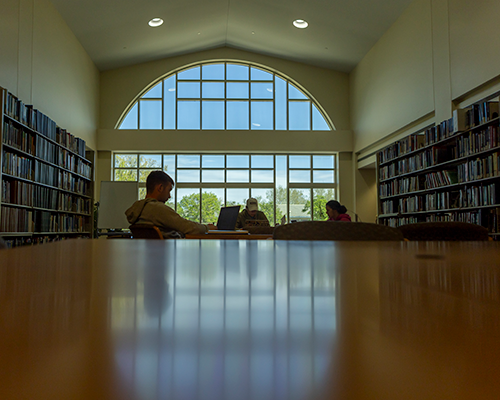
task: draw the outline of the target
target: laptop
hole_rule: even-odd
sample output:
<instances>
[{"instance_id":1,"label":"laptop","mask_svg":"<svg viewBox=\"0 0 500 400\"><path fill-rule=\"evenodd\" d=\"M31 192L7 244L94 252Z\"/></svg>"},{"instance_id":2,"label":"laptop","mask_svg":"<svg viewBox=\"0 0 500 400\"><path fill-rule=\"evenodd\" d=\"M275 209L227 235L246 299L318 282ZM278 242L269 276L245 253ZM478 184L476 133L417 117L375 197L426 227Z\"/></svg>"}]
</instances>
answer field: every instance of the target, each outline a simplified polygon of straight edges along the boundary
<instances>
[{"instance_id":1,"label":"laptop","mask_svg":"<svg viewBox=\"0 0 500 400\"><path fill-rule=\"evenodd\" d=\"M249 232L245 231L235 230L236 223L240 208L240 205L235 206L221 207L217 223L217 230L210 230L206 233L210 234L237 233L247 234Z\"/></svg>"}]
</instances>

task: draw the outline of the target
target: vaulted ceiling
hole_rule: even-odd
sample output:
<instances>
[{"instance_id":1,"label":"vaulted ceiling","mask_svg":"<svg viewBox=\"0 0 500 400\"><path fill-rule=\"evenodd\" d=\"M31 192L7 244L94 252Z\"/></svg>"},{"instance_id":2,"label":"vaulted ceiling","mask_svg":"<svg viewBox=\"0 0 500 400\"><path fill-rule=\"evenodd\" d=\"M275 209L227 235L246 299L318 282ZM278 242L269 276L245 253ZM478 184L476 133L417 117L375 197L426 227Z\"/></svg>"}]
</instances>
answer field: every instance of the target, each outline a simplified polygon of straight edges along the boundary
<instances>
[{"instance_id":1,"label":"vaulted ceiling","mask_svg":"<svg viewBox=\"0 0 500 400\"><path fill-rule=\"evenodd\" d=\"M413 0L183 0L51 0L99 69L105 70L192 52L226 46L309 64L344 72L350 72ZM306 20L310 25L305 29L297 29L291 23L297 19ZM165 24L152 29L147 22L153 18L162 18Z\"/></svg>"}]
</instances>

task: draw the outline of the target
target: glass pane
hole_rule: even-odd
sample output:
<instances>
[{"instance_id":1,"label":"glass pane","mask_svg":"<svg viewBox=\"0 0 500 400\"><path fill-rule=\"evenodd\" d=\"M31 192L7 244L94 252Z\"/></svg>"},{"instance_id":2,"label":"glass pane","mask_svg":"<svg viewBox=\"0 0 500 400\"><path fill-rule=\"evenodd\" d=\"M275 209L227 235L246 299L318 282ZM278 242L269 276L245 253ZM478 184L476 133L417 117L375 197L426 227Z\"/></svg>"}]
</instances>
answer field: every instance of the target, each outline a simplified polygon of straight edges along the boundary
<instances>
[{"instance_id":1,"label":"glass pane","mask_svg":"<svg viewBox=\"0 0 500 400\"><path fill-rule=\"evenodd\" d=\"M225 98L225 92L224 83L222 82L203 82L202 85L202 97L205 98L212 98L217 99L221 98L221 99Z\"/></svg>"},{"instance_id":2,"label":"glass pane","mask_svg":"<svg viewBox=\"0 0 500 400\"><path fill-rule=\"evenodd\" d=\"M181 80L199 80L200 78L200 67L198 66L183 71L178 73L178 79Z\"/></svg>"},{"instance_id":3,"label":"glass pane","mask_svg":"<svg viewBox=\"0 0 500 400\"><path fill-rule=\"evenodd\" d=\"M222 155L202 155L202 167L205 168L224 168L224 156Z\"/></svg>"},{"instance_id":4,"label":"glass pane","mask_svg":"<svg viewBox=\"0 0 500 400\"><path fill-rule=\"evenodd\" d=\"M310 156L290 156L289 158L290 168L310 168L311 166L310 162L311 162Z\"/></svg>"},{"instance_id":5,"label":"glass pane","mask_svg":"<svg viewBox=\"0 0 500 400\"><path fill-rule=\"evenodd\" d=\"M252 182L263 183L270 183L274 182L274 170L252 170L251 172Z\"/></svg>"},{"instance_id":6,"label":"glass pane","mask_svg":"<svg viewBox=\"0 0 500 400\"><path fill-rule=\"evenodd\" d=\"M200 171L198 170L177 170L177 182L180 183L199 183L200 181Z\"/></svg>"},{"instance_id":7,"label":"glass pane","mask_svg":"<svg viewBox=\"0 0 500 400\"><path fill-rule=\"evenodd\" d=\"M224 64L211 64L209 65L203 65L202 68L202 79L205 80L224 80Z\"/></svg>"},{"instance_id":8,"label":"glass pane","mask_svg":"<svg viewBox=\"0 0 500 400\"><path fill-rule=\"evenodd\" d=\"M202 182L224 182L224 170L219 170L210 169L206 170L202 170Z\"/></svg>"},{"instance_id":9,"label":"glass pane","mask_svg":"<svg viewBox=\"0 0 500 400\"><path fill-rule=\"evenodd\" d=\"M264 212L269 221L271 225L274 225L274 189L265 188L259 189L261 188L251 188L251 197L256 198L258 202L260 211Z\"/></svg>"},{"instance_id":10,"label":"glass pane","mask_svg":"<svg viewBox=\"0 0 500 400\"><path fill-rule=\"evenodd\" d=\"M149 174L153 171L155 170L153 169L142 169L140 170L139 171L139 182L143 182L145 183Z\"/></svg>"},{"instance_id":11,"label":"glass pane","mask_svg":"<svg viewBox=\"0 0 500 400\"><path fill-rule=\"evenodd\" d=\"M312 104L312 128L313 130L322 131L326 131L330 130L330 129L325 119L318 109L317 109L316 105Z\"/></svg>"},{"instance_id":12,"label":"glass pane","mask_svg":"<svg viewBox=\"0 0 500 400\"><path fill-rule=\"evenodd\" d=\"M245 82L228 82L227 85L227 96L225 96L229 99L248 99L249 97L249 84Z\"/></svg>"},{"instance_id":13,"label":"glass pane","mask_svg":"<svg viewBox=\"0 0 500 400\"><path fill-rule=\"evenodd\" d=\"M199 168L200 166L200 156L198 155L178 155L178 161L177 159L178 164L178 168Z\"/></svg>"},{"instance_id":14,"label":"glass pane","mask_svg":"<svg viewBox=\"0 0 500 400\"><path fill-rule=\"evenodd\" d=\"M114 180L117 181L137 181L137 170L135 169L129 170L131 169L115 169L115 175Z\"/></svg>"},{"instance_id":15,"label":"glass pane","mask_svg":"<svg viewBox=\"0 0 500 400\"><path fill-rule=\"evenodd\" d=\"M308 170L290 170L289 173L290 178L289 178L291 183L309 183L310 181L310 171Z\"/></svg>"},{"instance_id":16,"label":"glass pane","mask_svg":"<svg viewBox=\"0 0 500 400\"><path fill-rule=\"evenodd\" d=\"M310 130L310 102L289 102L289 130Z\"/></svg>"},{"instance_id":17,"label":"glass pane","mask_svg":"<svg viewBox=\"0 0 500 400\"><path fill-rule=\"evenodd\" d=\"M176 76L174 75L164 80L164 129L175 129L176 111Z\"/></svg>"},{"instance_id":18,"label":"glass pane","mask_svg":"<svg viewBox=\"0 0 500 400\"><path fill-rule=\"evenodd\" d=\"M254 99L273 99L273 86L272 82L267 83L257 82L252 82L251 85L251 98Z\"/></svg>"},{"instance_id":19,"label":"glass pane","mask_svg":"<svg viewBox=\"0 0 500 400\"><path fill-rule=\"evenodd\" d=\"M164 172L165 172L175 180L175 156L173 155L164 155L163 158Z\"/></svg>"},{"instance_id":20,"label":"glass pane","mask_svg":"<svg viewBox=\"0 0 500 400\"><path fill-rule=\"evenodd\" d=\"M285 215L287 215L287 156L276 156L276 219L276 223L281 223L281 218Z\"/></svg>"},{"instance_id":21,"label":"glass pane","mask_svg":"<svg viewBox=\"0 0 500 400\"><path fill-rule=\"evenodd\" d=\"M249 166L249 156L247 155L228 155L227 158L227 168L248 168Z\"/></svg>"},{"instance_id":22,"label":"glass pane","mask_svg":"<svg viewBox=\"0 0 500 400\"><path fill-rule=\"evenodd\" d=\"M180 98L200 98L200 83L198 82L179 82L178 85L178 92L177 97Z\"/></svg>"},{"instance_id":23,"label":"glass pane","mask_svg":"<svg viewBox=\"0 0 500 400\"><path fill-rule=\"evenodd\" d=\"M248 80L249 78L249 68L250 67L241 65L233 64L227 64L227 80Z\"/></svg>"},{"instance_id":24,"label":"glass pane","mask_svg":"<svg viewBox=\"0 0 500 400\"><path fill-rule=\"evenodd\" d=\"M275 98L275 106L276 130L287 130L287 108L286 87L286 83L283 79L276 77L275 84L275 91L276 89Z\"/></svg>"},{"instance_id":25,"label":"glass pane","mask_svg":"<svg viewBox=\"0 0 500 400\"><path fill-rule=\"evenodd\" d=\"M126 116L123 120L121 124L119 129L138 129L138 103L137 103L133 105L133 106L129 111Z\"/></svg>"},{"instance_id":26,"label":"glass pane","mask_svg":"<svg viewBox=\"0 0 500 400\"><path fill-rule=\"evenodd\" d=\"M272 81L273 79L273 74L270 73L254 67L252 67L250 71L251 71L251 80L265 80Z\"/></svg>"},{"instance_id":27,"label":"glass pane","mask_svg":"<svg viewBox=\"0 0 500 400\"><path fill-rule=\"evenodd\" d=\"M334 167L334 156L332 155L313 155L313 168L318 169L333 169Z\"/></svg>"},{"instance_id":28,"label":"glass pane","mask_svg":"<svg viewBox=\"0 0 500 400\"><path fill-rule=\"evenodd\" d=\"M249 170L227 170L227 182L230 183L248 183L249 181Z\"/></svg>"},{"instance_id":29,"label":"glass pane","mask_svg":"<svg viewBox=\"0 0 500 400\"><path fill-rule=\"evenodd\" d=\"M177 189L177 213L182 216L182 217L192 221L199 222L200 218L200 188L183 188L181 189Z\"/></svg>"},{"instance_id":30,"label":"glass pane","mask_svg":"<svg viewBox=\"0 0 500 400\"><path fill-rule=\"evenodd\" d=\"M224 130L225 115L224 114L224 101L202 101L202 129Z\"/></svg>"},{"instance_id":31,"label":"glass pane","mask_svg":"<svg viewBox=\"0 0 500 400\"><path fill-rule=\"evenodd\" d=\"M162 129L162 104L161 100L140 100L140 129Z\"/></svg>"},{"instance_id":32,"label":"glass pane","mask_svg":"<svg viewBox=\"0 0 500 400\"><path fill-rule=\"evenodd\" d=\"M142 96L142 98L162 98L162 82L160 82L157 84Z\"/></svg>"},{"instance_id":33,"label":"glass pane","mask_svg":"<svg viewBox=\"0 0 500 400\"><path fill-rule=\"evenodd\" d=\"M252 155L251 158L251 162L252 168L274 168L274 156L270 155Z\"/></svg>"},{"instance_id":34,"label":"glass pane","mask_svg":"<svg viewBox=\"0 0 500 400\"><path fill-rule=\"evenodd\" d=\"M288 87L288 98L291 99L300 100L304 100L308 99L301 91L291 84L289 82Z\"/></svg>"},{"instance_id":35,"label":"glass pane","mask_svg":"<svg viewBox=\"0 0 500 400\"><path fill-rule=\"evenodd\" d=\"M241 212L246 205L246 201L249 197L249 189L227 189L226 192L226 205L229 206L236 205L240 205L242 206L240 210Z\"/></svg>"},{"instance_id":36,"label":"glass pane","mask_svg":"<svg viewBox=\"0 0 500 400\"><path fill-rule=\"evenodd\" d=\"M202 196L202 223L206 224L211 223L216 224L217 222L220 209L224 204L224 189L217 188L219 189L203 189Z\"/></svg>"},{"instance_id":37,"label":"glass pane","mask_svg":"<svg viewBox=\"0 0 500 400\"><path fill-rule=\"evenodd\" d=\"M141 154L139 157L139 166L142 168L161 168L162 156L160 155L147 155Z\"/></svg>"},{"instance_id":38,"label":"glass pane","mask_svg":"<svg viewBox=\"0 0 500 400\"><path fill-rule=\"evenodd\" d=\"M316 183L334 183L334 171L332 170L313 170L313 182Z\"/></svg>"},{"instance_id":39,"label":"glass pane","mask_svg":"<svg viewBox=\"0 0 500 400\"><path fill-rule=\"evenodd\" d=\"M231 130L231 129L236 130L242 129L243 130L249 130L249 105L248 101L227 101L227 124L226 129Z\"/></svg>"},{"instance_id":40,"label":"glass pane","mask_svg":"<svg viewBox=\"0 0 500 400\"><path fill-rule=\"evenodd\" d=\"M258 130L258 129L265 130L273 130L273 102L261 102L251 101L251 119L252 123L251 125L251 129Z\"/></svg>"},{"instance_id":41,"label":"glass pane","mask_svg":"<svg viewBox=\"0 0 500 400\"><path fill-rule=\"evenodd\" d=\"M144 199L146 196L146 188L144 187L140 187L142 188L139 188L138 192L139 194L138 199Z\"/></svg>"},{"instance_id":42,"label":"glass pane","mask_svg":"<svg viewBox=\"0 0 500 400\"><path fill-rule=\"evenodd\" d=\"M326 203L331 200L335 199L335 189L313 189L313 220L327 220L328 216L326 212Z\"/></svg>"},{"instance_id":43,"label":"glass pane","mask_svg":"<svg viewBox=\"0 0 500 400\"><path fill-rule=\"evenodd\" d=\"M302 221L311 220L311 214L310 210L311 206L310 199L310 189L289 189L290 209L290 221Z\"/></svg>"},{"instance_id":44,"label":"glass pane","mask_svg":"<svg viewBox=\"0 0 500 400\"><path fill-rule=\"evenodd\" d=\"M178 129L200 129L200 101L178 101Z\"/></svg>"},{"instance_id":45,"label":"glass pane","mask_svg":"<svg viewBox=\"0 0 500 400\"><path fill-rule=\"evenodd\" d=\"M135 154L115 154L115 165L114 163L115 168L137 167L137 155Z\"/></svg>"}]
</instances>

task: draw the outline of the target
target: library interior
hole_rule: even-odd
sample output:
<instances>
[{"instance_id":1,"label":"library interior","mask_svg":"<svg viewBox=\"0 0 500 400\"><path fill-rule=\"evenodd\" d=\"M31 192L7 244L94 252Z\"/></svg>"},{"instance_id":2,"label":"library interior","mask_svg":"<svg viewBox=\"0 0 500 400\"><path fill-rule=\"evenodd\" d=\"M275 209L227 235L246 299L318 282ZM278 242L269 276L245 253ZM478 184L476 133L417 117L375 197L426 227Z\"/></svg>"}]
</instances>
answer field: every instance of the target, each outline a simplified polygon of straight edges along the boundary
<instances>
[{"instance_id":1,"label":"library interior","mask_svg":"<svg viewBox=\"0 0 500 400\"><path fill-rule=\"evenodd\" d=\"M500 397L500 313L500 41L496 40L500 3L490 0L393 0L260 2L187 0L183 2L88 0L0 0L0 399L200 399L491 399ZM165 171L174 181L165 204L176 217L209 227L217 221L221 209L235 206L244 211L250 198L258 207L258 217L237 230L168 233L162 226L130 224L124 213L131 204L151 194L145 182L152 171ZM328 204L337 204L345 222L334 222Z\"/></svg>"}]
</instances>

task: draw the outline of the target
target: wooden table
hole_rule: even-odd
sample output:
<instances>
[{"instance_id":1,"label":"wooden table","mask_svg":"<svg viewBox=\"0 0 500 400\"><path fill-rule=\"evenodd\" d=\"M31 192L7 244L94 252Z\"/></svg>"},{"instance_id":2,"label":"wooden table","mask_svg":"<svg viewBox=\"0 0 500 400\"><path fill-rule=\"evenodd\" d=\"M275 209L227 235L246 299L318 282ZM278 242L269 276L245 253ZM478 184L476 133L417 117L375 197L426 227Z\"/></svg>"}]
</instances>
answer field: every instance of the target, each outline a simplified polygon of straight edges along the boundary
<instances>
[{"instance_id":1,"label":"wooden table","mask_svg":"<svg viewBox=\"0 0 500 400\"><path fill-rule=\"evenodd\" d=\"M499 399L500 390L500 246L495 242L470 243L362 242L302 242L235 240L75 240L0 251L0 400L22 399L102 400L209 399L220 400L287 399L392 400L413 399Z\"/></svg>"},{"instance_id":2,"label":"wooden table","mask_svg":"<svg viewBox=\"0 0 500 400\"><path fill-rule=\"evenodd\" d=\"M196 239L207 240L207 239L211 240L215 239L220 240L271 240L274 236L271 234L240 234L236 233L236 234L193 234L192 235L188 234L186 235L186 239Z\"/></svg>"}]
</instances>

